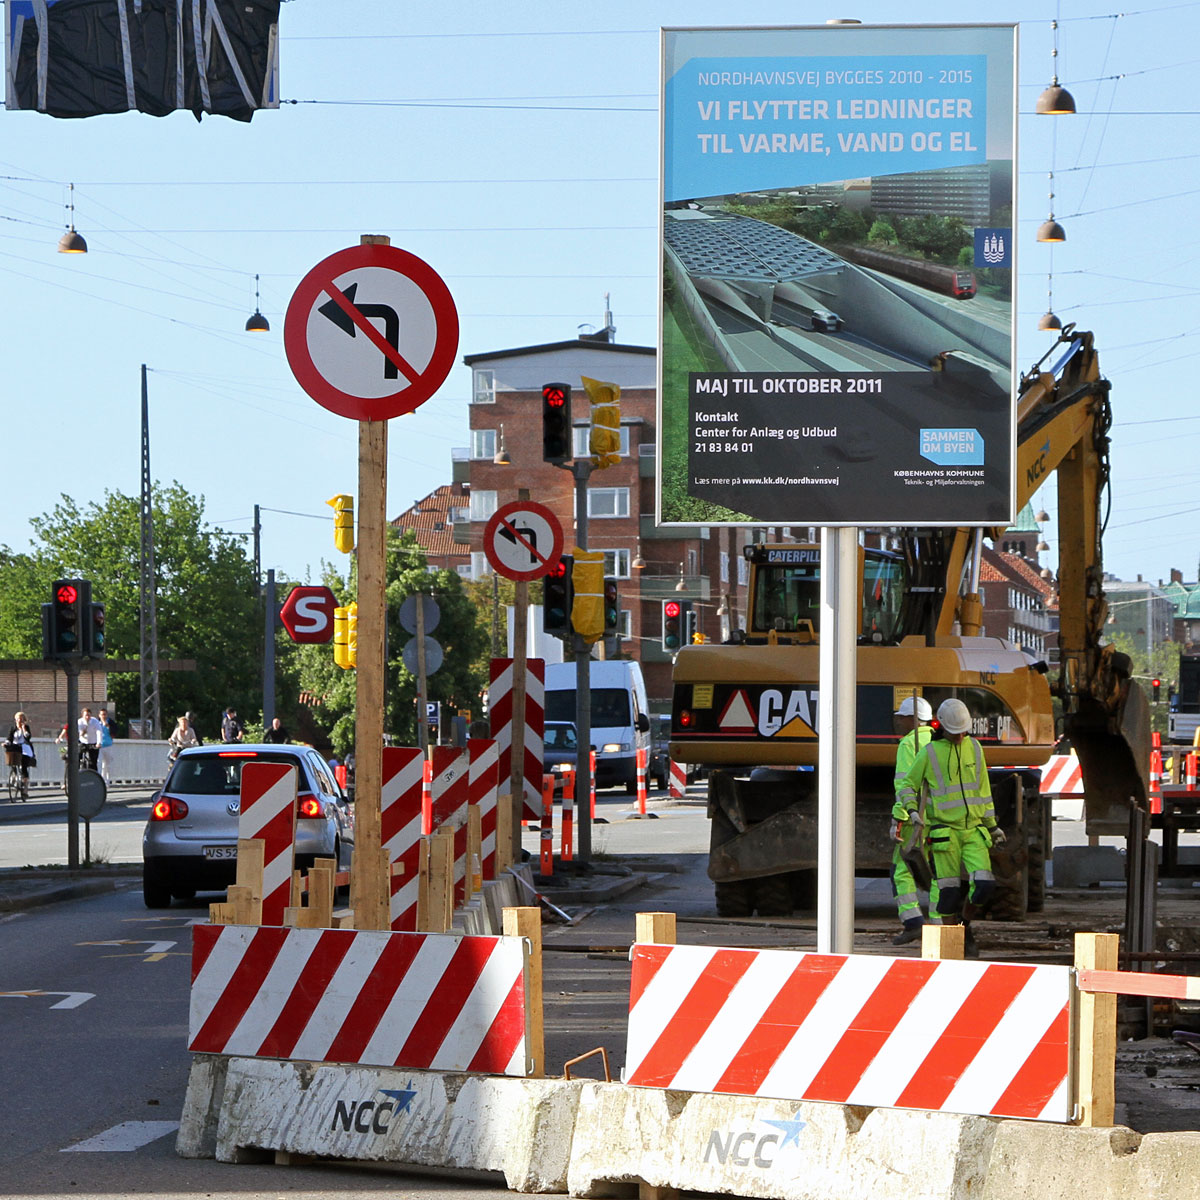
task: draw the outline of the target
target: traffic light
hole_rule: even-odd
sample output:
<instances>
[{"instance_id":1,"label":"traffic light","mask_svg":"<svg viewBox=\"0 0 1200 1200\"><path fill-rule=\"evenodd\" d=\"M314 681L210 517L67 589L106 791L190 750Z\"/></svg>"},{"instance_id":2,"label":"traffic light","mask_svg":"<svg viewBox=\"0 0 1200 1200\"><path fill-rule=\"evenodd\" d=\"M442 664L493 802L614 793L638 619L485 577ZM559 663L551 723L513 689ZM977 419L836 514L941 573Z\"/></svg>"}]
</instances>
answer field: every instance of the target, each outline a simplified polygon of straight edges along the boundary
<instances>
[{"instance_id":1,"label":"traffic light","mask_svg":"<svg viewBox=\"0 0 1200 1200\"><path fill-rule=\"evenodd\" d=\"M346 628L346 646L347 666L353 668L357 666L357 603L353 602L347 607Z\"/></svg>"},{"instance_id":2,"label":"traffic light","mask_svg":"<svg viewBox=\"0 0 1200 1200\"><path fill-rule=\"evenodd\" d=\"M83 653L84 619L86 609L90 602L90 582L83 580L56 580L52 586L48 626L44 657L59 659L81 657Z\"/></svg>"},{"instance_id":3,"label":"traffic light","mask_svg":"<svg viewBox=\"0 0 1200 1200\"><path fill-rule=\"evenodd\" d=\"M662 602L661 646L664 651L672 654L678 651L682 643L683 631L683 605L679 600L669 599Z\"/></svg>"},{"instance_id":4,"label":"traffic light","mask_svg":"<svg viewBox=\"0 0 1200 1200\"><path fill-rule=\"evenodd\" d=\"M1160 698L1161 680L1158 678L1153 678L1151 682L1152 696L1152 701L1156 706L1159 702Z\"/></svg>"},{"instance_id":5,"label":"traffic light","mask_svg":"<svg viewBox=\"0 0 1200 1200\"><path fill-rule=\"evenodd\" d=\"M335 509L335 546L341 553L350 553L354 548L354 501L352 496L345 494L338 494L326 502Z\"/></svg>"},{"instance_id":6,"label":"traffic light","mask_svg":"<svg viewBox=\"0 0 1200 1200\"><path fill-rule=\"evenodd\" d=\"M543 461L562 464L573 458L572 435L571 386L564 383L547 383L542 388Z\"/></svg>"},{"instance_id":7,"label":"traffic light","mask_svg":"<svg viewBox=\"0 0 1200 1200\"><path fill-rule=\"evenodd\" d=\"M564 555L543 579L543 629L547 634L568 635L572 632L571 613L574 596L572 576L574 565L573 557Z\"/></svg>"},{"instance_id":8,"label":"traffic light","mask_svg":"<svg viewBox=\"0 0 1200 1200\"><path fill-rule=\"evenodd\" d=\"M691 602L682 602L685 606L683 615L684 623L684 634L687 643L698 644L703 643L703 635L698 632L697 625L697 614L692 607Z\"/></svg>"},{"instance_id":9,"label":"traffic light","mask_svg":"<svg viewBox=\"0 0 1200 1200\"><path fill-rule=\"evenodd\" d=\"M603 605L604 637L610 637L616 635L618 631L620 616L618 587L617 580L612 577L605 577L603 584Z\"/></svg>"},{"instance_id":10,"label":"traffic light","mask_svg":"<svg viewBox=\"0 0 1200 1200\"><path fill-rule=\"evenodd\" d=\"M341 606L334 607L334 624L333 651L335 664L343 669L348 669L351 665L349 658L348 635L348 624L349 608Z\"/></svg>"},{"instance_id":11,"label":"traffic light","mask_svg":"<svg viewBox=\"0 0 1200 1200\"><path fill-rule=\"evenodd\" d=\"M84 614L84 652L89 658L98 659L106 657L106 620L105 605L100 602L89 602L86 606Z\"/></svg>"}]
</instances>

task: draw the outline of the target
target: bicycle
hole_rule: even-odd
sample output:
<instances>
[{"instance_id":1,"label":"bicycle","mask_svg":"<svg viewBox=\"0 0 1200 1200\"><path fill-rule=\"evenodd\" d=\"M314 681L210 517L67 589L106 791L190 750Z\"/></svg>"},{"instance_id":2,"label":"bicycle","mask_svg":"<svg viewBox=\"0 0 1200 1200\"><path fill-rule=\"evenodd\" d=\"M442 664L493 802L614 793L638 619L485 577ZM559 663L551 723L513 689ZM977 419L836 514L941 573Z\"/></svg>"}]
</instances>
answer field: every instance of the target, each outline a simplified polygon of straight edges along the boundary
<instances>
[{"instance_id":1,"label":"bicycle","mask_svg":"<svg viewBox=\"0 0 1200 1200\"><path fill-rule=\"evenodd\" d=\"M68 778L69 773L67 761L68 751L66 745L60 744L59 749L60 757L63 763L62 789L64 793L69 795ZM78 748L77 756L79 771L89 769L89 758L86 744L81 743Z\"/></svg>"},{"instance_id":2,"label":"bicycle","mask_svg":"<svg viewBox=\"0 0 1200 1200\"><path fill-rule=\"evenodd\" d=\"M23 801L28 799L28 779L21 769L23 756L21 750L5 746L6 762L8 766L8 777L7 784L9 800L14 803L19 799Z\"/></svg>"}]
</instances>

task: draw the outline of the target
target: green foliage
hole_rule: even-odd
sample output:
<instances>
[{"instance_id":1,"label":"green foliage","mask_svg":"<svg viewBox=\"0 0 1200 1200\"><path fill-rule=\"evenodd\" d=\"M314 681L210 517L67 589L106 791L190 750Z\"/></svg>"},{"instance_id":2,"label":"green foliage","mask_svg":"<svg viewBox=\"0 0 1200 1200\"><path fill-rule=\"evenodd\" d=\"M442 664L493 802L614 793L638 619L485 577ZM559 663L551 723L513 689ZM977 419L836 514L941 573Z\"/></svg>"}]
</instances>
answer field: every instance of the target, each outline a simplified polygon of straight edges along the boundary
<instances>
[{"instance_id":1,"label":"green foliage","mask_svg":"<svg viewBox=\"0 0 1200 1200\"><path fill-rule=\"evenodd\" d=\"M867 237L869 243L887 246L895 245L899 239L894 225L886 219L877 219L870 227Z\"/></svg>"},{"instance_id":2,"label":"green foliage","mask_svg":"<svg viewBox=\"0 0 1200 1200\"><path fill-rule=\"evenodd\" d=\"M469 709L478 716L481 692L487 687L487 659L490 646L490 607L485 625L479 608L455 571L429 569L425 555L411 532L389 529L385 564L387 627L384 734L394 744L416 745L417 677L403 665L403 646L413 636L401 627L398 611L405 598L416 593L434 596L440 611L439 624L430 634L445 651L441 668L428 677L428 699L456 709ZM298 684L321 700L313 711L314 720L328 736L337 754L342 757L355 745L356 671L337 668L329 645L297 646ZM347 604L357 596L356 562L352 561L348 578L341 577L333 566L325 564L323 582L332 589L340 604ZM360 624L359 662L365 653Z\"/></svg>"},{"instance_id":3,"label":"green foliage","mask_svg":"<svg viewBox=\"0 0 1200 1200\"><path fill-rule=\"evenodd\" d=\"M206 740L217 735L222 709L232 703L242 714L259 710L262 613L251 562L240 540L206 524L203 502L176 484L155 487L152 502L155 542L158 660L196 659L196 671L160 673L160 703L164 728L170 728L179 713L194 711ZM40 604L48 600L53 579L65 577L90 579L95 599L106 603L108 659L138 659L140 650L140 500L117 492L106 492L103 501L82 505L65 495L53 511L31 520L36 542L31 552L20 554L0 548L0 593L6 598L0 618L0 657L41 659ZM124 733L126 719L139 713L139 677L132 673L109 673L109 693L116 712L118 733Z\"/></svg>"}]
</instances>

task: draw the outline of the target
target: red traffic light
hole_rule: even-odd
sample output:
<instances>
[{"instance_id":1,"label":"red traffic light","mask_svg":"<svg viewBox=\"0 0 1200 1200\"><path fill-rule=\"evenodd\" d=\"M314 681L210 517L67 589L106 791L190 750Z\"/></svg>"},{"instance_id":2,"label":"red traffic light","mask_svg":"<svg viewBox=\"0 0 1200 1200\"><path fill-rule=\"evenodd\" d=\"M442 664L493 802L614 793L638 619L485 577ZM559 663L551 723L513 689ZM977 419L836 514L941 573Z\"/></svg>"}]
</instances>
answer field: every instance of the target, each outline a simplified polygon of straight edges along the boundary
<instances>
[{"instance_id":1,"label":"red traffic light","mask_svg":"<svg viewBox=\"0 0 1200 1200\"><path fill-rule=\"evenodd\" d=\"M677 618L680 614L681 609L679 602L671 600L664 603L664 615L668 618Z\"/></svg>"},{"instance_id":2,"label":"red traffic light","mask_svg":"<svg viewBox=\"0 0 1200 1200\"><path fill-rule=\"evenodd\" d=\"M568 570L567 563L561 557L547 573L547 577L558 579L566 575Z\"/></svg>"},{"instance_id":3,"label":"red traffic light","mask_svg":"<svg viewBox=\"0 0 1200 1200\"><path fill-rule=\"evenodd\" d=\"M71 584L62 584L57 589L55 593L55 598L58 603L63 604L74 604L78 597L78 592L76 587Z\"/></svg>"},{"instance_id":4,"label":"red traffic light","mask_svg":"<svg viewBox=\"0 0 1200 1200\"><path fill-rule=\"evenodd\" d=\"M563 388L556 385L547 385L543 387L543 399L545 404L553 408L560 408L566 403L566 394Z\"/></svg>"}]
</instances>

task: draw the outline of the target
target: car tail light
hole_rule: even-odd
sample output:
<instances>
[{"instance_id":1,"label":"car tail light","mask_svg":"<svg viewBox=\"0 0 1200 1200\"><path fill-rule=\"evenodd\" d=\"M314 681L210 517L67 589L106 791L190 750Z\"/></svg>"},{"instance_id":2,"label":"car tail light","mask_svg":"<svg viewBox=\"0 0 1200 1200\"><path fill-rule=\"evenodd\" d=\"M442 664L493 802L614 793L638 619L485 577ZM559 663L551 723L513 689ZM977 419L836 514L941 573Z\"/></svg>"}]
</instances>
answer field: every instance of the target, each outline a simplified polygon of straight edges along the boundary
<instances>
[{"instance_id":1,"label":"car tail light","mask_svg":"<svg viewBox=\"0 0 1200 1200\"><path fill-rule=\"evenodd\" d=\"M319 818L323 816L323 808L321 803L315 795L308 793L301 793L298 797L298 815L302 818Z\"/></svg>"},{"instance_id":2,"label":"car tail light","mask_svg":"<svg viewBox=\"0 0 1200 1200\"><path fill-rule=\"evenodd\" d=\"M187 817L189 810L185 801L176 797L162 797L152 806L151 821L164 821L181 820Z\"/></svg>"},{"instance_id":3,"label":"car tail light","mask_svg":"<svg viewBox=\"0 0 1200 1200\"><path fill-rule=\"evenodd\" d=\"M680 712L679 719L679 723L681 727L686 728L691 727L693 719L692 714L689 710L684 710Z\"/></svg>"}]
</instances>

